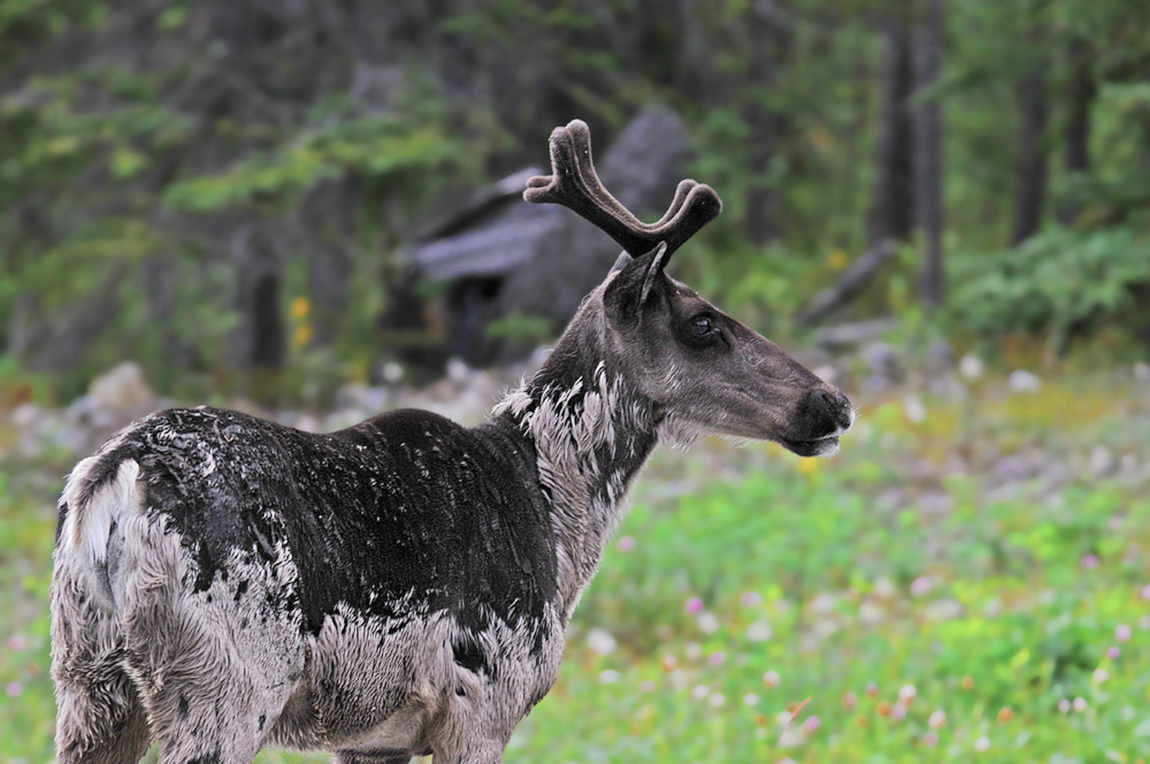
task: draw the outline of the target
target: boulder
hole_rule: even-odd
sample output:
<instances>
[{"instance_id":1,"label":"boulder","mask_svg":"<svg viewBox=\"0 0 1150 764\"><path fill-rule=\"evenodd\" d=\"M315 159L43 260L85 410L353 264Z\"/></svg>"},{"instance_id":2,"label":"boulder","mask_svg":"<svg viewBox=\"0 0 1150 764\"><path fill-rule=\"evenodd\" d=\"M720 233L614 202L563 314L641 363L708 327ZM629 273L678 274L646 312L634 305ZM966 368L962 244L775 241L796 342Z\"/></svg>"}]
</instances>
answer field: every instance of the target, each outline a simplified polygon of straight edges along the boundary
<instances>
[{"instance_id":1,"label":"boulder","mask_svg":"<svg viewBox=\"0 0 1150 764\"><path fill-rule=\"evenodd\" d=\"M133 361L127 361L117 365L94 379L89 386L88 398L93 406L115 415L127 416L131 418L137 417L156 409L157 398L148 383L141 367Z\"/></svg>"}]
</instances>

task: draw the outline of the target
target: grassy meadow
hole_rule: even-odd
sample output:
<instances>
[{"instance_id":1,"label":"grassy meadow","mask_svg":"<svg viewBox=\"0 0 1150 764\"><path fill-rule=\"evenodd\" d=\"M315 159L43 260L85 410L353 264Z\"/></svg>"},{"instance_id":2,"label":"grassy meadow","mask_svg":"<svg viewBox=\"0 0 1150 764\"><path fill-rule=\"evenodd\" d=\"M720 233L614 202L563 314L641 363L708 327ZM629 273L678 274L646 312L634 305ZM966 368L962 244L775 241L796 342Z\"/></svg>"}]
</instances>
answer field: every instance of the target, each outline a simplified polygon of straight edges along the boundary
<instances>
[{"instance_id":1,"label":"grassy meadow","mask_svg":"<svg viewBox=\"0 0 1150 764\"><path fill-rule=\"evenodd\" d=\"M1144 762L1150 745L1150 386L1118 373L1049 377L1037 392L1010 393L999 376L946 399L891 394L862 402L861 419L837 460L801 460L765 444L738 449L716 442L659 454L637 486L632 507L575 617L560 678L551 693L519 727L507 752L507 762L972 762ZM38 763L52 760L53 703L48 672L47 589L54 522L52 506L68 464L47 453L39 463L5 463L0 491L0 761ZM326 761L326 756L266 751L260 762Z\"/></svg>"}]
</instances>

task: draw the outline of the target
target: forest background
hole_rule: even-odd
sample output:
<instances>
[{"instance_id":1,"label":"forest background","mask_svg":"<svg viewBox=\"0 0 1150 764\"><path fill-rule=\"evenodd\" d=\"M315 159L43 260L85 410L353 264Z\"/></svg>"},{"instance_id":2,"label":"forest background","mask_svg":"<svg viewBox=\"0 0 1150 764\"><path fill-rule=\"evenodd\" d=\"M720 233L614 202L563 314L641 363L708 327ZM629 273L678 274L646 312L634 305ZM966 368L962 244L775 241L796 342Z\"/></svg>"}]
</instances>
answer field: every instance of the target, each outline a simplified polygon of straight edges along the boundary
<instances>
[{"instance_id":1,"label":"forest background","mask_svg":"<svg viewBox=\"0 0 1150 764\"><path fill-rule=\"evenodd\" d=\"M1150 738L1150 282L1150 28L1144 3L1125 0L568 0L200 0L0 0L0 721L0 762L51 761L53 719L46 601L60 476L135 412L105 410L92 379L126 359L143 369L143 406L208 403L242 407L309 430L331 428L399 404L488 407L499 391L485 373L458 369L425 394L392 363L411 342L446 345L445 326L425 320L415 337L385 321L410 273L407 245L430 223L478 189L529 165L545 166L547 133L576 116L590 123L598 152L651 105L678 114L691 137L690 175L717 188L726 210L675 257L671 271L741 320L802 354L826 339L803 312L817 293L895 241L867 288L824 321L873 333L811 358L861 405L861 419L837 461L798 460L769 445L734 451L716 442L657 456L572 625L561 680L512 738L507 761L954 761L1144 762ZM519 315L500 329L546 343L540 323ZM265 752L261 762L325 761L325 756ZM443 284L413 286L420 300L443 296Z\"/></svg>"},{"instance_id":2,"label":"forest background","mask_svg":"<svg viewBox=\"0 0 1150 764\"><path fill-rule=\"evenodd\" d=\"M82 391L93 374L125 358L137 359L162 393L246 389L252 368L324 370L336 379L369 378L396 338L379 329L388 289L405 271L401 245L461 193L531 164L545 165L544 138L552 126L583 117L603 147L644 105L663 103L685 119L693 140L693 174L720 189L727 211L676 264L706 294L765 330L787 334L801 305L861 253L887 237L907 243L901 257L853 311L863 317L926 308L952 335L997 346L1032 334L1063 353L1076 337L1104 335L1111 348L1149 339L1150 33L1137 4L1118 0L1025 0L953 3L929 0L820 0L700 2L230 2L92 2L88 0L3 0L0 11L0 380L37 380L66 399ZM291 397L290 373L273 387Z\"/></svg>"}]
</instances>

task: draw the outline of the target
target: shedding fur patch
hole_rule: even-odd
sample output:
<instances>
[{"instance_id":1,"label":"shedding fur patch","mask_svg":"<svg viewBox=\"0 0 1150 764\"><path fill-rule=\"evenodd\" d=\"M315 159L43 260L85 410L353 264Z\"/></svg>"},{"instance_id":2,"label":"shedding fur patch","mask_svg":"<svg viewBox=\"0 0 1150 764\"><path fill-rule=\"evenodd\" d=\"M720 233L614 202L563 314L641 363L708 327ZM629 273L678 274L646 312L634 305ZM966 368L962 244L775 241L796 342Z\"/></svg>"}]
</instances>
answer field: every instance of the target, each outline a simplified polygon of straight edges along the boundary
<instances>
[{"instance_id":1,"label":"shedding fur patch","mask_svg":"<svg viewBox=\"0 0 1150 764\"><path fill-rule=\"evenodd\" d=\"M506 411L517 417L523 432L535 442L540 483L553 506L552 523L557 540L558 574L562 608L569 619L583 590L596 573L604 549L626 509L624 499L628 485L654 444L656 432L649 409L619 375L609 375L605 361L599 361L591 372L564 385L523 383L520 388L508 394L494 411L495 416Z\"/></svg>"}]
</instances>

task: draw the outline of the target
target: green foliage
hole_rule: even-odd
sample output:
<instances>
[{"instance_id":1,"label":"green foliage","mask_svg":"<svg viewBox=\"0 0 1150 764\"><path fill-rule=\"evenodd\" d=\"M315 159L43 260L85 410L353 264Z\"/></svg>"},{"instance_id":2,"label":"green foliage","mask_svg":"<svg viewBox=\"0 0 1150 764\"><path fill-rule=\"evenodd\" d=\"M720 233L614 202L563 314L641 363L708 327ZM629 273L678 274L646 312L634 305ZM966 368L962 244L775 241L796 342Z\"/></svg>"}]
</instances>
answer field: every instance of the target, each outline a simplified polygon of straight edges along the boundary
<instances>
[{"instance_id":1,"label":"green foliage","mask_svg":"<svg viewBox=\"0 0 1150 764\"><path fill-rule=\"evenodd\" d=\"M65 389L81 389L93 373L127 356L139 359L164 391L228 360L218 351L237 322L235 268L214 232L213 216L272 218L297 210L305 196L326 181L362 177L362 238L355 242L356 301L346 335L358 338L376 324L381 292L380 240L390 234L377 223L379 207L390 199L398 214L416 212L456 177L475 173L487 154L478 147L489 133L449 131L442 98L412 65L389 111L373 110L341 94L328 94L305 105L295 120L283 118L290 106L277 104L279 119L210 118L171 94L214 85L211 62L189 69L178 53L193 34L184 5L174 3L155 18L157 32L173 46L163 65L138 71L113 55L90 66L25 77L0 95L0 250L0 315L14 317L5 328L66 326L67 311L101 289L112 292L115 318L60 382ZM38 29L26 52L61 45L67 34L82 35L98 48L103 22L76 28L87 17L64 2L19 3L13 0L0 6L0 33L23 37ZM147 269L161 262L174 273L171 317L158 322ZM19 331L0 338L0 349L28 353ZM301 260L302 251L276 253L290 264ZM56 13L67 22L42 24ZM171 368L175 356L185 368ZM132 14L116 15L119 24Z\"/></svg>"},{"instance_id":2,"label":"green foliage","mask_svg":"<svg viewBox=\"0 0 1150 764\"><path fill-rule=\"evenodd\" d=\"M48 674L49 658L49 626L44 607L47 601L54 520L50 511L52 500L23 491L16 491L5 471L0 473L0 601L0 681L4 686L0 701L0 754L6 761L24 756L36 761L46 761L52 758L53 715L54 699Z\"/></svg>"},{"instance_id":3,"label":"green foliage","mask_svg":"<svg viewBox=\"0 0 1150 764\"><path fill-rule=\"evenodd\" d=\"M227 371L218 349L238 320L234 255L228 234L251 222L274 228L306 221L275 254L289 271L331 237L353 252L354 295L338 331L325 334L339 362L358 369L367 364L387 280L405 266L398 248L446 194L543 157L539 143L554 120L582 116L610 134L644 103L665 101L685 117L696 149L691 174L721 191L726 213L678 257L701 292L761 327L786 328L790 316L868 245L865 222L873 187L884 50L879 28L900 11L915 25L915 4L877 0L790 0L764 16L766 5L739 0L652 14L633 4L587 0L555 5L503 0L482 9L451 2L432 17L397 9L405 39L379 41L386 63L367 55L349 17L327 29L251 29L255 42L235 47L213 26L216 12L175 0L145 7L86 0L0 0L0 312L9 327L45 325L103 285L102 276L112 265L126 267L116 317L68 373L73 390L109 361L135 354L154 375ZM1112 0L1045 0L1006 2L945 3L946 44L943 80L905 105L940 102L945 124L946 251L956 285L953 329L991 336L1023 330L1049 331L1060 344L1084 322L1125 322L1120 273L1107 267L1100 285L1038 284L1034 305L1011 304L1048 254L1056 271L1085 259L1066 252L1081 245L1109 251L1150 224L1150 90L1144 77L1150 37L1136 4ZM1048 74L1050 123L1041 147L1050 164L1051 197L1047 212L1079 232L1046 234L1024 253L1018 281L1004 262L1014 200L1019 77L1037 66ZM1075 50L1082 50L1096 86L1089 171L1068 173L1061 163ZM855 318L891 312L913 319L921 247L915 244L914 259L852 306ZM352 180L357 187L357 215L315 235L307 207L328 188ZM143 270L156 257L179 261L179 299L170 317L157 322ZM184 345L178 370L159 353L176 336ZM514 316L491 331L519 331ZM235 16L256 27L254 7ZM0 348L17 344L12 329ZM533 326L522 338L545 337Z\"/></svg>"},{"instance_id":4,"label":"green foliage","mask_svg":"<svg viewBox=\"0 0 1150 764\"><path fill-rule=\"evenodd\" d=\"M1147 152L1145 126L1150 123L1150 82L1104 83L1098 96L1099 102L1096 112L1097 133L1095 154L1100 166L1087 173L1071 174L1061 179L1057 190L1060 198L1081 208L1074 222L1079 225L1113 224L1118 221L1135 230L1143 228L1150 201L1150 174L1146 170L1150 157Z\"/></svg>"},{"instance_id":5,"label":"green foliage","mask_svg":"<svg viewBox=\"0 0 1150 764\"><path fill-rule=\"evenodd\" d=\"M458 159L463 148L443 134L439 126L406 125L384 115L365 115L300 134L284 147L269 155L255 154L224 173L197 177L168 186L166 201L176 209L197 212L207 212L241 205L259 197L305 191L321 181L338 178L352 170L382 175L411 171L433 171L449 159Z\"/></svg>"},{"instance_id":6,"label":"green foliage","mask_svg":"<svg viewBox=\"0 0 1150 764\"><path fill-rule=\"evenodd\" d=\"M504 338L517 343L538 343L546 341L553 333L550 319L544 316L516 313L512 313L500 319L493 320L486 325L486 333L493 338Z\"/></svg>"},{"instance_id":7,"label":"green foliage","mask_svg":"<svg viewBox=\"0 0 1150 764\"><path fill-rule=\"evenodd\" d=\"M1150 243L1125 228L1079 231L1053 227L1013 250L961 262L955 273L962 284L956 291L954 302L955 322L987 337L1008 333L1049 333L1055 346L1063 348L1073 334L1086 334L1106 322L1133 321L1132 287L1150 285Z\"/></svg>"}]
</instances>

